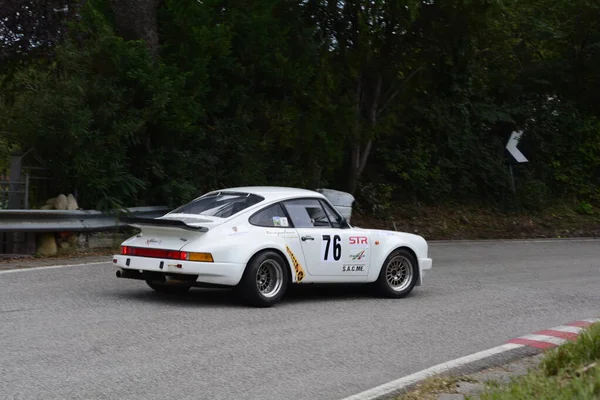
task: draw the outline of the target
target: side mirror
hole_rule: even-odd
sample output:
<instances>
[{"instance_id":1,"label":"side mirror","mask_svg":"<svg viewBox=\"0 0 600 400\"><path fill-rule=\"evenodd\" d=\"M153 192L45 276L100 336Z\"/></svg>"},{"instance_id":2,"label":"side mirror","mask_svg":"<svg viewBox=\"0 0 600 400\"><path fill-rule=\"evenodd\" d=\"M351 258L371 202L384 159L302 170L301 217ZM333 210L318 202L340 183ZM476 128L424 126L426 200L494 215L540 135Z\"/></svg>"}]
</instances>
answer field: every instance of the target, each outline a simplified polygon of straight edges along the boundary
<instances>
[{"instance_id":1,"label":"side mirror","mask_svg":"<svg viewBox=\"0 0 600 400\"><path fill-rule=\"evenodd\" d=\"M341 228L349 228L351 227L350 224L347 219L343 216L342 215L339 219L339 223Z\"/></svg>"}]
</instances>

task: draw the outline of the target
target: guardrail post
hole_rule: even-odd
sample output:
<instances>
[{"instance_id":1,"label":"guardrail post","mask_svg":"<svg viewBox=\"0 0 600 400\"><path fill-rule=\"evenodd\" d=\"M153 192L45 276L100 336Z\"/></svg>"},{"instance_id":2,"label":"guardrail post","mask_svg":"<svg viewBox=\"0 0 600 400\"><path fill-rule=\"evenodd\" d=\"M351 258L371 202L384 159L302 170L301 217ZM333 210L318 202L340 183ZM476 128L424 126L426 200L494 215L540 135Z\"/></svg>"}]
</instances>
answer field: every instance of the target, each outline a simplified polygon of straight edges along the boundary
<instances>
[{"instance_id":1,"label":"guardrail post","mask_svg":"<svg viewBox=\"0 0 600 400\"><path fill-rule=\"evenodd\" d=\"M9 179L8 208L11 209L20 209L22 206L21 200L22 200L20 191L18 187L22 182L21 180L22 158L19 154L11 156Z\"/></svg>"},{"instance_id":2,"label":"guardrail post","mask_svg":"<svg viewBox=\"0 0 600 400\"><path fill-rule=\"evenodd\" d=\"M25 182L24 203L24 207L25 209L29 209L29 197L30 179L30 175L28 172L25 176Z\"/></svg>"}]
</instances>

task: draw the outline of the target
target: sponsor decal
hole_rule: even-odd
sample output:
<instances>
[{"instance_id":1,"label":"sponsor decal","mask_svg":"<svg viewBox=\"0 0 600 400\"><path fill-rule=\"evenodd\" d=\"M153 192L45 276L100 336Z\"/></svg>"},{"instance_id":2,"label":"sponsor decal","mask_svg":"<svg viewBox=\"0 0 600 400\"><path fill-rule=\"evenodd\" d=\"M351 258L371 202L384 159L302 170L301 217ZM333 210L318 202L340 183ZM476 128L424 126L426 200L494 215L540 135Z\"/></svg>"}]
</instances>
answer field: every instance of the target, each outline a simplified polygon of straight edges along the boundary
<instances>
[{"instance_id":1,"label":"sponsor decal","mask_svg":"<svg viewBox=\"0 0 600 400\"><path fill-rule=\"evenodd\" d=\"M278 226L285 227L289 226L288 220L287 217L283 217L275 216L273 218L273 222L274 226Z\"/></svg>"},{"instance_id":2,"label":"sponsor decal","mask_svg":"<svg viewBox=\"0 0 600 400\"><path fill-rule=\"evenodd\" d=\"M150 246L151 245L160 245L161 242L162 244L162 240L157 240L153 238L151 238L145 241L146 245Z\"/></svg>"},{"instance_id":3,"label":"sponsor decal","mask_svg":"<svg viewBox=\"0 0 600 400\"><path fill-rule=\"evenodd\" d=\"M266 235L271 235L278 236L282 238L297 238L297 233L294 231L282 230L279 230L275 231L266 231Z\"/></svg>"},{"instance_id":4,"label":"sponsor decal","mask_svg":"<svg viewBox=\"0 0 600 400\"><path fill-rule=\"evenodd\" d=\"M349 244L352 245L367 245L368 243L368 238L365 236L350 236L349 239Z\"/></svg>"},{"instance_id":5,"label":"sponsor decal","mask_svg":"<svg viewBox=\"0 0 600 400\"><path fill-rule=\"evenodd\" d=\"M234 236L248 233L248 228L245 226L235 226L233 227L232 228L232 232L229 233L228 236Z\"/></svg>"},{"instance_id":6,"label":"sponsor decal","mask_svg":"<svg viewBox=\"0 0 600 400\"><path fill-rule=\"evenodd\" d=\"M301 282L303 279L305 275L303 270L291 249L287 246L286 245L286 250L288 254L292 260L295 273L297 282Z\"/></svg>"},{"instance_id":7,"label":"sponsor decal","mask_svg":"<svg viewBox=\"0 0 600 400\"><path fill-rule=\"evenodd\" d=\"M365 265L363 264L354 265L348 264L344 264L342 267L342 272L364 272L364 269Z\"/></svg>"},{"instance_id":8,"label":"sponsor decal","mask_svg":"<svg viewBox=\"0 0 600 400\"><path fill-rule=\"evenodd\" d=\"M361 250L361 251L355 254L351 254L350 257L350 259L355 261L357 260L361 260L364 258L366 258L366 250Z\"/></svg>"}]
</instances>

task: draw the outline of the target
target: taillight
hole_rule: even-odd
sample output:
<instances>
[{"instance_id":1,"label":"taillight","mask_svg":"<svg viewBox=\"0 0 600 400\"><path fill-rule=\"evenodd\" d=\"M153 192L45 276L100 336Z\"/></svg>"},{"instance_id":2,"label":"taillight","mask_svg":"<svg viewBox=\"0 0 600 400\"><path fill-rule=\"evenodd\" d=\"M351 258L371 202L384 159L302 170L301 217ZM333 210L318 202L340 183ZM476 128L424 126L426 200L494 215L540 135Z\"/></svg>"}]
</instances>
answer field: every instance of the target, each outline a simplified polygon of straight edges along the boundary
<instances>
[{"instance_id":1,"label":"taillight","mask_svg":"<svg viewBox=\"0 0 600 400\"><path fill-rule=\"evenodd\" d=\"M197 261L210 262L214 261L210 253L190 253L183 251L148 248L142 248L126 246L121 246L121 254L126 255L143 257L156 258L183 260Z\"/></svg>"},{"instance_id":2,"label":"taillight","mask_svg":"<svg viewBox=\"0 0 600 400\"><path fill-rule=\"evenodd\" d=\"M191 261L210 262L214 262L212 255L213 254L207 253L195 253L191 252L193 253L189 253L189 260Z\"/></svg>"}]
</instances>

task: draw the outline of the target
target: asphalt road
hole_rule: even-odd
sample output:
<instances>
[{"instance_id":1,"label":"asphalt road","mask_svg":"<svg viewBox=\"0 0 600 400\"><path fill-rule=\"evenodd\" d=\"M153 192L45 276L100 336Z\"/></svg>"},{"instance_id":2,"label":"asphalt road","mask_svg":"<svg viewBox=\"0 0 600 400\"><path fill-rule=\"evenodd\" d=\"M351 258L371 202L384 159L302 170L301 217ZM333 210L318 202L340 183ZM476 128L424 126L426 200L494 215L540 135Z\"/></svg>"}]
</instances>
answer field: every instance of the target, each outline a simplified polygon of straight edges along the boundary
<instances>
[{"instance_id":1,"label":"asphalt road","mask_svg":"<svg viewBox=\"0 0 600 400\"><path fill-rule=\"evenodd\" d=\"M112 264L94 265L0 274L0 399L339 399L431 366L504 343L514 337L577 320L600 316L600 241L589 241L440 243L430 245L435 268L426 276L425 285L416 289L409 298L398 300L376 299L360 288L326 288L295 290L281 305L270 309L251 309L236 304L227 291L195 289L179 300L158 295L140 281L117 279Z\"/></svg>"}]
</instances>

